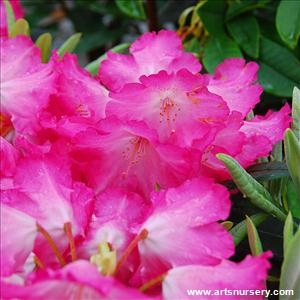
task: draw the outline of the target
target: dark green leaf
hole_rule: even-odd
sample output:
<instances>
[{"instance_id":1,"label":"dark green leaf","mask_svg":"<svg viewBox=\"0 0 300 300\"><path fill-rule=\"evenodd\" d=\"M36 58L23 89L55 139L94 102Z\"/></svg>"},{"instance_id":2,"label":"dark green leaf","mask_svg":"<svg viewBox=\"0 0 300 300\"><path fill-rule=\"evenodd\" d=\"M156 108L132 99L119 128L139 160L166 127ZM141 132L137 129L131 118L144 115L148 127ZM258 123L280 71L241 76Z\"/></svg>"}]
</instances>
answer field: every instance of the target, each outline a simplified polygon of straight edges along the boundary
<instances>
[{"instance_id":1,"label":"dark green leaf","mask_svg":"<svg viewBox=\"0 0 300 300\"><path fill-rule=\"evenodd\" d=\"M292 213L293 216L299 219L300 219L300 197L297 193L294 183L290 180L289 180L285 187L285 189L283 192L283 197L286 202L287 202L288 208Z\"/></svg>"},{"instance_id":2,"label":"dark green leaf","mask_svg":"<svg viewBox=\"0 0 300 300\"><path fill-rule=\"evenodd\" d=\"M297 44L300 34L300 1L294 0L295 1L287 0L281 0L277 10L276 19L276 26L279 34L282 40L291 48L296 48Z\"/></svg>"},{"instance_id":3,"label":"dark green leaf","mask_svg":"<svg viewBox=\"0 0 300 300\"><path fill-rule=\"evenodd\" d=\"M257 58L259 54L259 26L257 21L255 17L251 15L242 15L228 22L227 26L230 33L235 40L248 55L252 57Z\"/></svg>"},{"instance_id":4,"label":"dark green leaf","mask_svg":"<svg viewBox=\"0 0 300 300\"><path fill-rule=\"evenodd\" d=\"M243 56L237 44L229 38L225 36L224 36L216 38L217 37L211 37L205 46L204 53L203 63L208 72L213 73L215 69L216 66L222 62L225 58L238 57L243 57Z\"/></svg>"},{"instance_id":5,"label":"dark green leaf","mask_svg":"<svg viewBox=\"0 0 300 300\"><path fill-rule=\"evenodd\" d=\"M262 37L260 45L260 61L261 59L259 74L258 72L259 81L267 92L271 93L278 96L291 96L294 86L300 86L300 63L298 59L294 55L294 54L287 49L276 43L275 43L268 39Z\"/></svg>"},{"instance_id":6,"label":"dark green leaf","mask_svg":"<svg viewBox=\"0 0 300 300\"><path fill-rule=\"evenodd\" d=\"M266 4L270 2L272 0L242 0L238 1L232 1L231 4L230 4L226 14L226 19L231 19L239 15L251 10L258 8L263 8Z\"/></svg>"},{"instance_id":7,"label":"dark green leaf","mask_svg":"<svg viewBox=\"0 0 300 300\"><path fill-rule=\"evenodd\" d=\"M243 220L243 221L239 223L230 230L230 232L234 239L234 243L236 247L246 236L247 235L247 231L246 220ZM256 226L257 226L267 219L267 215L263 213L259 213L254 215L253 216L252 214L251 219Z\"/></svg>"},{"instance_id":8,"label":"dark green leaf","mask_svg":"<svg viewBox=\"0 0 300 300\"><path fill-rule=\"evenodd\" d=\"M207 1L206 3L199 8L198 13L202 22L203 22L205 28L211 35L216 36L225 36L224 21L226 4L225 1Z\"/></svg>"},{"instance_id":9,"label":"dark green leaf","mask_svg":"<svg viewBox=\"0 0 300 300\"><path fill-rule=\"evenodd\" d=\"M144 20L146 17L143 5L143 1L141 0L125 0L127 1L121 0L115 0L116 3L118 7L123 13L132 18L140 19Z\"/></svg>"}]
</instances>

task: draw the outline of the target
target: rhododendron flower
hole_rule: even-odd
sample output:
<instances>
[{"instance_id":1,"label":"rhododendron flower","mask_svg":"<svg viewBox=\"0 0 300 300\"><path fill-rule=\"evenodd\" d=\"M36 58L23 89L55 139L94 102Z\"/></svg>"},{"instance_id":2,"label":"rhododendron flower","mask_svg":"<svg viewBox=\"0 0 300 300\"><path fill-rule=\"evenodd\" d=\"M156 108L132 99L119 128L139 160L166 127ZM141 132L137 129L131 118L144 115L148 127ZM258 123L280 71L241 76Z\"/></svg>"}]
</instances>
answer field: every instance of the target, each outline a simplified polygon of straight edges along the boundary
<instances>
[{"instance_id":1,"label":"rhododendron flower","mask_svg":"<svg viewBox=\"0 0 300 300\"><path fill-rule=\"evenodd\" d=\"M122 122L115 118L110 118L100 122L96 128L90 128L85 132L81 132L74 138L73 142L75 146L73 157L81 160L81 163L86 162L83 170L89 184L94 188L97 193L109 187L123 187L133 191L141 193L143 195L149 195L158 183L163 188L177 185L193 175L191 159L188 152L170 144L160 144L155 131L148 128L143 122L133 121ZM92 152L92 150L97 153L98 157L95 161L90 161L89 157L83 153L86 151Z\"/></svg>"},{"instance_id":2,"label":"rhododendron flower","mask_svg":"<svg viewBox=\"0 0 300 300\"><path fill-rule=\"evenodd\" d=\"M6 7L3 0L0 0L0 36L3 37L7 37L8 35L7 15ZM24 16L24 12L19 0L8 0L12 8L14 16L16 20L21 18Z\"/></svg>"},{"instance_id":3,"label":"rhododendron flower","mask_svg":"<svg viewBox=\"0 0 300 300\"><path fill-rule=\"evenodd\" d=\"M175 268L169 271L163 282L163 293L164 299L177 300L191 299L189 295L187 291L194 292L193 298L200 299L225 299L263 299L262 293L261 295L254 294L246 296L242 296L245 292L249 292L261 291L265 289L265 280L267 276L267 271L271 266L267 259L272 256L270 252L266 252L256 257L247 256L241 263L235 263L224 259L219 265L213 266L208 266L192 265ZM241 295L233 294L240 290ZM211 295L205 295L205 292L211 292ZM199 294L202 290L203 294Z\"/></svg>"},{"instance_id":4,"label":"rhododendron flower","mask_svg":"<svg viewBox=\"0 0 300 300\"><path fill-rule=\"evenodd\" d=\"M49 94L54 91L53 82L54 77L52 73L52 68L51 64L41 64L41 58L40 49L36 47L29 37L22 36L8 39L1 39L0 51L1 57L1 76L0 80L1 86L1 114L11 117L14 128L25 133L32 133L38 126L38 117L41 110L48 102Z\"/></svg>"},{"instance_id":5,"label":"rhododendron flower","mask_svg":"<svg viewBox=\"0 0 300 300\"><path fill-rule=\"evenodd\" d=\"M108 59L102 62L99 71L99 75L104 85L110 90L115 91L119 90L127 83L138 82L140 76L145 75L149 75L157 73L162 70L164 70L170 73L179 71L181 69L186 69L193 73L199 72L201 68L199 61L190 53L185 53L183 50L182 42L178 35L174 31L166 30L162 30L157 33L153 32L149 32L144 34L130 46L130 51L131 55L118 54L110 52L108 54Z\"/></svg>"},{"instance_id":6,"label":"rhododendron flower","mask_svg":"<svg viewBox=\"0 0 300 300\"><path fill-rule=\"evenodd\" d=\"M146 232L146 236L140 241L138 245L141 258L141 276L149 280L149 273L153 277L163 273L168 269L172 267L189 264L196 264L211 265L218 264L221 259L230 257L233 253L234 248L232 239L223 226L217 223L218 220L225 220L228 216L230 208L229 192L222 186L214 183L212 180L204 178L189 180L179 187L166 190L153 195L152 200L154 203L154 210L141 227L141 232Z\"/></svg>"},{"instance_id":7,"label":"rhododendron flower","mask_svg":"<svg viewBox=\"0 0 300 300\"><path fill-rule=\"evenodd\" d=\"M218 127L222 126L222 121L226 120L229 111L225 102L220 97L209 92L204 84L204 80L202 76L193 74L183 68L175 74L168 75L166 71L162 71L155 75L143 76L139 79L141 83L128 84L118 93L112 93L110 94L113 99L108 105L107 110L109 114L113 114L123 119L140 120L145 121L150 128L157 130L161 142L169 142L184 147L191 147L194 141L198 144L208 144L214 137L215 132Z\"/></svg>"}]
</instances>

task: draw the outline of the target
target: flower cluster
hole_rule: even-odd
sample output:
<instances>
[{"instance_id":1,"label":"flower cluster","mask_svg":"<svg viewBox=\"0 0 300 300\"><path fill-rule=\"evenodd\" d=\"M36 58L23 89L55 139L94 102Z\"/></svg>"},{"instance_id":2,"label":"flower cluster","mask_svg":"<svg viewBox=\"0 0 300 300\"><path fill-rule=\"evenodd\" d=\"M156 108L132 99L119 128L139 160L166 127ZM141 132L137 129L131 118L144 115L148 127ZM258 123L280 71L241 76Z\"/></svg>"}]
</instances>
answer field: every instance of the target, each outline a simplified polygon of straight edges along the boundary
<instances>
[{"instance_id":1,"label":"flower cluster","mask_svg":"<svg viewBox=\"0 0 300 300\"><path fill-rule=\"evenodd\" d=\"M192 54L184 52L180 38L172 31L163 30L157 33L146 33L133 43L129 55L112 53L101 63L98 77L93 77L78 65L75 55L65 54L62 58L54 51L48 63L42 64L40 51L28 37L20 36L13 38L1 37L1 285L2 299L187 299L187 289L263 289L270 263L270 251L256 257L248 256L240 264L228 260L234 253L233 239L220 222L229 216L231 203L227 189L217 182L228 178L229 174L215 155L220 152L232 155L246 168L260 157L267 156L275 143L283 138L283 133L290 123L290 109L287 104L278 112L272 112L246 120L247 115L259 101L262 88L256 81L258 66L240 59L228 59L218 66L214 75L200 73L201 65Z\"/></svg>"}]
</instances>

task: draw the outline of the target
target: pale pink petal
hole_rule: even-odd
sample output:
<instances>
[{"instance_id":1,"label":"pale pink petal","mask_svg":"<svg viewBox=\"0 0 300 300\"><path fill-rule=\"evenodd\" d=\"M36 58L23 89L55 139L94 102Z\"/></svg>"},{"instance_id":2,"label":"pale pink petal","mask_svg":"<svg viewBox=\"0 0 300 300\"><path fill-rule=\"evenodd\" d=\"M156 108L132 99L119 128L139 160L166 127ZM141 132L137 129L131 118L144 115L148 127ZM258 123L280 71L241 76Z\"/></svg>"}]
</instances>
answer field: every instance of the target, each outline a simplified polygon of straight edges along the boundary
<instances>
[{"instance_id":1,"label":"pale pink petal","mask_svg":"<svg viewBox=\"0 0 300 300\"><path fill-rule=\"evenodd\" d=\"M175 266L190 264L214 265L219 263L221 259L230 257L233 253L234 248L231 236L227 232L222 225L218 224L217 220L224 219L228 217L230 206L229 194L223 186L214 183L212 180L203 177L198 179L194 179L185 183L180 187L161 192L153 198L156 208L146 222L142 225L141 229L147 230L148 234L144 240L140 241L138 246L141 257L141 274L145 281L156 276Z\"/></svg>"},{"instance_id":2,"label":"pale pink petal","mask_svg":"<svg viewBox=\"0 0 300 300\"><path fill-rule=\"evenodd\" d=\"M169 271L168 274L163 283L163 295L165 300L183 300L193 298L207 300L213 299L214 300L220 299L224 300L229 299L263 299L263 295L248 294L248 296L234 295L233 292L247 290L248 292L257 290L261 291L265 289L265 281L267 277L267 270L270 269L271 265L268 260L272 256L270 252L265 253L256 257L247 256L242 262L238 263L232 262L228 260L223 260L219 265L213 266L192 265L175 268ZM213 295L213 294L205 296L206 291L209 293L219 293L219 295ZM188 294L188 289L191 293L195 289L193 297ZM225 289L227 289L228 294L225 296ZM222 290L224 294L220 294ZM202 295L200 294L202 289ZM197 290L199 294L197 295Z\"/></svg>"},{"instance_id":3,"label":"pale pink petal","mask_svg":"<svg viewBox=\"0 0 300 300\"><path fill-rule=\"evenodd\" d=\"M253 62L246 63L243 59L235 58L227 59L217 67L217 68L214 76L207 75L208 83L208 90L222 97L229 107L230 111L238 111L245 117L254 107L260 100L260 96L263 90L261 86L255 83L257 79L257 73L259 66Z\"/></svg>"},{"instance_id":4,"label":"pale pink petal","mask_svg":"<svg viewBox=\"0 0 300 300\"><path fill-rule=\"evenodd\" d=\"M41 58L40 51L28 37L24 36L18 36L14 38L1 40L1 111L10 116L15 129L24 133L31 133L39 127L38 122L38 115L42 109L46 106L48 102L49 94L54 91L54 87L53 83L54 77L51 64L41 64Z\"/></svg>"},{"instance_id":5,"label":"pale pink petal","mask_svg":"<svg viewBox=\"0 0 300 300\"><path fill-rule=\"evenodd\" d=\"M18 271L22 271L24 263L33 249L35 239L37 235L37 231L36 222L33 218L26 214L5 204L1 203L1 210L0 208L1 216L1 246L0 250L1 264L1 276L8 276Z\"/></svg>"}]
</instances>

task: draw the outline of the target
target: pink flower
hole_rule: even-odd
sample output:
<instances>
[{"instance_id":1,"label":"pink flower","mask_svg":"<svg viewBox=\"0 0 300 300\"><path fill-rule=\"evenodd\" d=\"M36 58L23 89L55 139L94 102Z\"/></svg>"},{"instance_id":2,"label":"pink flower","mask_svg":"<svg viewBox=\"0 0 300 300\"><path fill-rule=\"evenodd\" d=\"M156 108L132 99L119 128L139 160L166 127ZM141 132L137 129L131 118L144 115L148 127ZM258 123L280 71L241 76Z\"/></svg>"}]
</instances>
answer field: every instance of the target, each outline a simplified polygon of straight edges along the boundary
<instances>
[{"instance_id":1,"label":"pink flower","mask_svg":"<svg viewBox=\"0 0 300 300\"><path fill-rule=\"evenodd\" d=\"M163 283L163 295L165 300L179 300L190 299L192 295L188 295L188 291L192 292L195 290L193 298L206 300L229 299L264 299L262 295L253 294L245 296L246 290L253 293L257 290L265 290L265 281L267 277L267 271L271 266L268 260L271 256L271 252L267 252L259 256L255 257L247 256L241 263L235 263L228 260L223 260L219 265L213 266L188 265L172 269L168 273ZM243 296L232 293L241 291ZM205 296L204 292L211 292L211 295ZM199 291L198 297L195 292ZM200 295L201 290L203 294ZM216 293L214 297L213 293Z\"/></svg>"},{"instance_id":2,"label":"pink flower","mask_svg":"<svg viewBox=\"0 0 300 300\"><path fill-rule=\"evenodd\" d=\"M8 37L7 15L6 7L3 0L0 0L0 36L3 37ZM8 1L12 7L15 19L16 20L21 18L24 16L24 12L19 0L8 0Z\"/></svg>"},{"instance_id":3,"label":"pink flower","mask_svg":"<svg viewBox=\"0 0 300 300\"><path fill-rule=\"evenodd\" d=\"M203 177L186 182L177 188L173 188L153 194L152 200L154 204L154 210L141 227L140 234L144 232L145 237L138 242L138 247L141 258L141 264L140 269L142 280L148 280L164 272L172 267L191 264L214 265L220 263L221 259L230 257L233 253L234 249L232 238L222 225L217 223L218 220L223 220L228 217L230 206L229 194L225 187L214 183L211 179Z\"/></svg>"},{"instance_id":4,"label":"pink flower","mask_svg":"<svg viewBox=\"0 0 300 300\"><path fill-rule=\"evenodd\" d=\"M20 211L2 203L0 203L1 221L1 240L0 247L1 269L1 276L8 276L18 271L22 271L23 266L26 260L33 249L35 239L37 235L37 229L36 222L33 218L26 214Z\"/></svg>"},{"instance_id":5,"label":"pink flower","mask_svg":"<svg viewBox=\"0 0 300 300\"><path fill-rule=\"evenodd\" d=\"M108 105L108 114L112 114L117 116L122 119L139 120L144 121L151 129L155 129L158 133L161 142L169 142L184 147L191 147L194 142L203 146L209 144L213 139L215 133L222 124L227 118L229 112L226 103L219 97L207 91L202 75L194 75L183 68L175 74L169 74L165 71L160 71L157 75L143 76L140 79L141 83L128 84L118 93L111 93L112 100Z\"/></svg>"},{"instance_id":6,"label":"pink flower","mask_svg":"<svg viewBox=\"0 0 300 300\"><path fill-rule=\"evenodd\" d=\"M115 118L109 118L100 122L96 128L91 128L85 132L78 134L73 140L74 150L71 156L80 162L87 183L95 189L96 193L104 190L109 187L122 187L132 191L137 192L144 196L150 194L157 184L164 188L177 185L193 175L191 158L188 152L182 149L172 145L159 143L155 131L148 128L143 122L133 121L122 122Z\"/></svg>"},{"instance_id":7,"label":"pink flower","mask_svg":"<svg viewBox=\"0 0 300 300\"><path fill-rule=\"evenodd\" d=\"M50 300L59 299L69 300L76 299L125 299L150 299L147 296L134 289L125 286L120 283L111 277L105 277L100 274L95 266L86 261L80 260L68 265L62 269L54 271L50 269L44 270L32 275L29 279L25 286L2 282L1 285L1 298L6 299L52 299Z\"/></svg>"},{"instance_id":8,"label":"pink flower","mask_svg":"<svg viewBox=\"0 0 300 300\"><path fill-rule=\"evenodd\" d=\"M30 154L30 158L26 157L20 158L17 162L17 166L9 184L1 186L1 202L32 217L38 224L40 234L35 244L35 254L46 263L49 259L51 262L56 261L48 242L45 233L50 235L56 243L62 254L65 251L69 243L69 237L66 233L66 225L74 237L84 235L86 229L92 212L93 193L83 183L74 182L71 178L68 162L64 159L60 160L56 157L52 156L39 156ZM9 240L9 235L5 237Z\"/></svg>"},{"instance_id":9,"label":"pink flower","mask_svg":"<svg viewBox=\"0 0 300 300\"><path fill-rule=\"evenodd\" d=\"M11 39L1 39L1 45L0 49L1 57L1 114L11 117L14 128L18 131L25 133L32 133L38 126L38 116L42 108L47 106L49 94L54 91L52 68L51 64L41 64L40 50L33 43L30 38L23 36L19 36Z\"/></svg>"},{"instance_id":10,"label":"pink flower","mask_svg":"<svg viewBox=\"0 0 300 300\"><path fill-rule=\"evenodd\" d=\"M226 103L231 111L237 111L241 113L244 118L254 107L260 100L260 96L263 91L262 87L259 84L255 83L257 79L257 73L259 66L254 62L245 63L245 60L238 58L233 58L231 59L227 59L217 67L214 75L205 75L208 80L208 90L212 93L221 96Z\"/></svg>"},{"instance_id":11,"label":"pink flower","mask_svg":"<svg viewBox=\"0 0 300 300\"><path fill-rule=\"evenodd\" d=\"M108 53L108 59L102 62L99 71L99 75L104 85L110 90L115 91L119 90L127 83L133 83L139 81L140 76L145 75L149 75L157 73L163 69L169 73L176 72L183 68L188 70L193 73L200 72L201 66L197 59L190 53L185 53L183 50L182 42L176 32L168 30L162 30L157 33L153 32L149 32L144 34L130 46L130 55L116 54L112 52Z\"/></svg>"}]
</instances>

